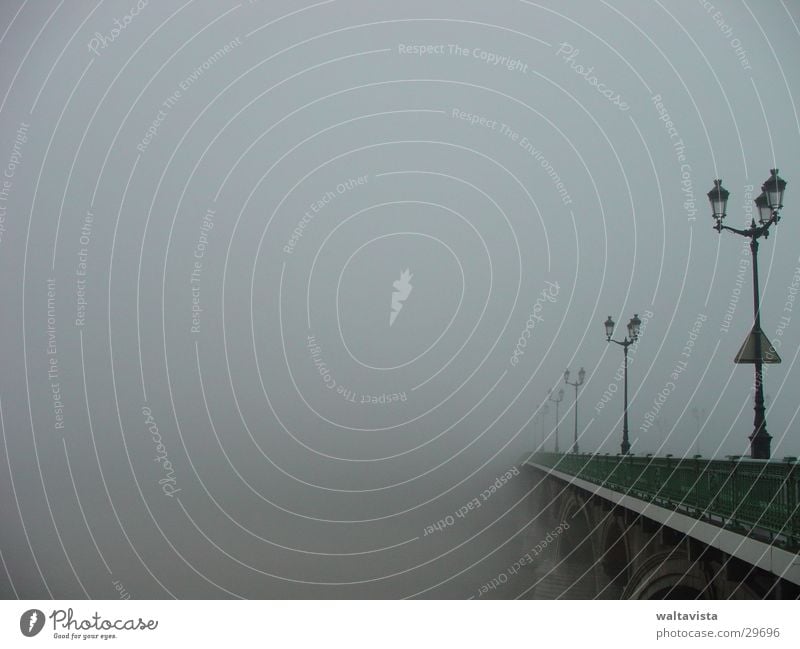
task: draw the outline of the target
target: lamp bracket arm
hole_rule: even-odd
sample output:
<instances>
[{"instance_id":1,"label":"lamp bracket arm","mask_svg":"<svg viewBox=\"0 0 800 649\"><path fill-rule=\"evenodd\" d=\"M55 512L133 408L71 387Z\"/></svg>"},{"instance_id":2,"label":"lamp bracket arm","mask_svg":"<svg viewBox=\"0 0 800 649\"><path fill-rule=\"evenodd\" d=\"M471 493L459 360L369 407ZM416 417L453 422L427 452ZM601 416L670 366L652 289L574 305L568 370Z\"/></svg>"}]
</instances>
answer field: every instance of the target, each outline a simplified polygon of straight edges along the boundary
<instances>
[{"instance_id":1,"label":"lamp bracket arm","mask_svg":"<svg viewBox=\"0 0 800 649\"><path fill-rule=\"evenodd\" d=\"M753 228L747 230L743 230L724 225L719 225L719 230L726 230L745 237L752 238L755 233Z\"/></svg>"}]
</instances>

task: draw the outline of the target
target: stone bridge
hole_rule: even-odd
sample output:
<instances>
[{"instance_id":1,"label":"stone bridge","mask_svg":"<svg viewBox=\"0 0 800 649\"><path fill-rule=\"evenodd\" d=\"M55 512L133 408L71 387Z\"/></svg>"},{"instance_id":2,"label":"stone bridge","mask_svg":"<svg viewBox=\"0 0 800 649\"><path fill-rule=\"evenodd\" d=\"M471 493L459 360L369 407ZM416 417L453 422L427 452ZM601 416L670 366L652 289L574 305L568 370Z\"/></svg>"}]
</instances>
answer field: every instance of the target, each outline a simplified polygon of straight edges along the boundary
<instances>
[{"instance_id":1,"label":"stone bridge","mask_svg":"<svg viewBox=\"0 0 800 649\"><path fill-rule=\"evenodd\" d=\"M567 521L569 527L559 534L536 589L538 597L659 599L800 598L800 516L797 509L800 492L800 467L794 459L782 462L732 459L727 461L691 458L616 456L584 454L533 453L524 463L539 486L542 526L553 528Z\"/></svg>"}]
</instances>

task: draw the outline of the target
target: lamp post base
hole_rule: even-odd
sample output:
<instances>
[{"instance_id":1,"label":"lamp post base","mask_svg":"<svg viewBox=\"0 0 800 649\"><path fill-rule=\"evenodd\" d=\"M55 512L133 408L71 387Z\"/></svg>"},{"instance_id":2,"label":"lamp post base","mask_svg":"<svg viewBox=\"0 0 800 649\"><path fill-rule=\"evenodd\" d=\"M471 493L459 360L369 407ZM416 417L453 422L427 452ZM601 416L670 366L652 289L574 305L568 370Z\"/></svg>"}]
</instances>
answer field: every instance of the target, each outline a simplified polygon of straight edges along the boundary
<instances>
[{"instance_id":1,"label":"lamp post base","mask_svg":"<svg viewBox=\"0 0 800 649\"><path fill-rule=\"evenodd\" d=\"M766 431L762 430L750 436L751 448L751 459L770 459L771 451L771 440L772 438Z\"/></svg>"}]
</instances>

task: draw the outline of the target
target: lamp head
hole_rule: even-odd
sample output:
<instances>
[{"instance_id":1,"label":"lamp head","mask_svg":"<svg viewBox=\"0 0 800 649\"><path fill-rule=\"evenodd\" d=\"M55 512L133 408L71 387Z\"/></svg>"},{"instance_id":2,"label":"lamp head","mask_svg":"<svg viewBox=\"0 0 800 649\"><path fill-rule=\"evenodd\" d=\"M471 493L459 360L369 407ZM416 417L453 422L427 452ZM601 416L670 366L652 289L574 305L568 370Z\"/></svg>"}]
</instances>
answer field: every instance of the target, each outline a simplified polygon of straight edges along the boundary
<instances>
[{"instance_id":1,"label":"lamp head","mask_svg":"<svg viewBox=\"0 0 800 649\"><path fill-rule=\"evenodd\" d=\"M637 339L640 333L641 321L638 317L638 314L634 314L634 317L629 321L628 325L629 339L633 341Z\"/></svg>"},{"instance_id":2,"label":"lamp head","mask_svg":"<svg viewBox=\"0 0 800 649\"><path fill-rule=\"evenodd\" d=\"M769 205L768 199L764 191L754 200L757 209L759 220L762 225L768 223L772 218L773 212Z\"/></svg>"},{"instance_id":3,"label":"lamp head","mask_svg":"<svg viewBox=\"0 0 800 649\"><path fill-rule=\"evenodd\" d=\"M712 217L716 220L718 229L726 215L726 207L729 196L729 192L722 186L720 178L714 181L714 187L707 193L712 209Z\"/></svg>"},{"instance_id":4,"label":"lamp head","mask_svg":"<svg viewBox=\"0 0 800 649\"><path fill-rule=\"evenodd\" d=\"M615 324L610 315L604 323L607 340L610 341L614 330Z\"/></svg>"},{"instance_id":5,"label":"lamp head","mask_svg":"<svg viewBox=\"0 0 800 649\"><path fill-rule=\"evenodd\" d=\"M777 212L783 207L782 203L783 197L787 182L778 176L778 169L771 169L771 176L766 180L762 186L762 190L766 196L767 200L767 204L773 212Z\"/></svg>"}]
</instances>

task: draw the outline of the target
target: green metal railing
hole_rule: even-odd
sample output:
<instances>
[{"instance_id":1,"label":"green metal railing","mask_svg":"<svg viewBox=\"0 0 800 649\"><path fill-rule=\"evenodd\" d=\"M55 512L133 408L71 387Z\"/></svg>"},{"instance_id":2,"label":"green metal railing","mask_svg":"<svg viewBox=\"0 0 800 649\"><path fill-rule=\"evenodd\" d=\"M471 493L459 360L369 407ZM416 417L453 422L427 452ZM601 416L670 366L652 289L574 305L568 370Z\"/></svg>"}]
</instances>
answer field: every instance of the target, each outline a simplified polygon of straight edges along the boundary
<instances>
[{"instance_id":1,"label":"green metal railing","mask_svg":"<svg viewBox=\"0 0 800 649\"><path fill-rule=\"evenodd\" d=\"M796 462L740 460L717 460L664 457L649 457L578 454L561 454L542 452L532 455L528 462L550 468L627 495L673 509L696 518L718 523L745 533L767 532L774 544L794 548L800 547L800 465Z\"/></svg>"}]
</instances>

